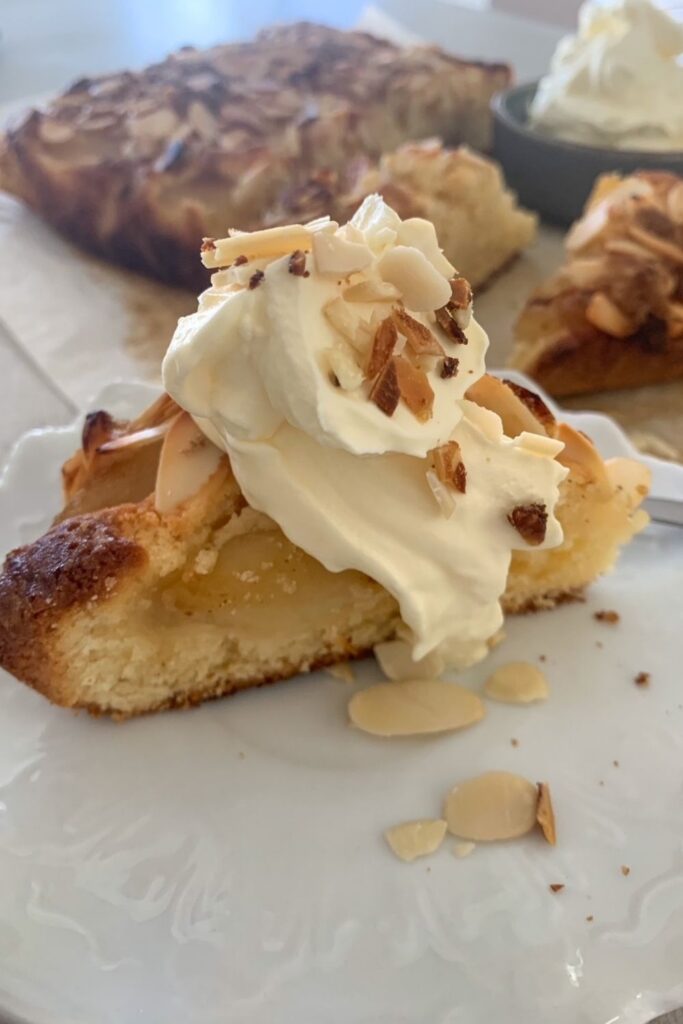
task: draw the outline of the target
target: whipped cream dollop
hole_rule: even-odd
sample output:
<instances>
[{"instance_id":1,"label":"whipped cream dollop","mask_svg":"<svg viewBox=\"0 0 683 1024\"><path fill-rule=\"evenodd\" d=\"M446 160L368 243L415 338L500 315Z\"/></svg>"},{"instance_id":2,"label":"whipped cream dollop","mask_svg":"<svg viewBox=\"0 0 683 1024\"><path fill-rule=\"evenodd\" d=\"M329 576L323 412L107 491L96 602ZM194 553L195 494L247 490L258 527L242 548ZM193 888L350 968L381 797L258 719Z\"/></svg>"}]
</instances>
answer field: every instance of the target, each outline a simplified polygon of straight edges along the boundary
<instances>
[{"instance_id":1,"label":"whipped cream dollop","mask_svg":"<svg viewBox=\"0 0 683 1024\"><path fill-rule=\"evenodd\" d=\"M580 8L578 34L562 39L553 57L549 73L542 79L530 109L532 124L562 138L582 143L627 149L650 150L683 150L683 68L677 59L683 51L683 27L648 0L607 0L603 3L587 2Z\"/></svg>"},{"instance_id":2,"label":"whipped cream dollop","mask_svg":"<svg viewBox=\"0 0 683 1024\"><path fill-rule=\"evenodd\" d=\"M248 504L272 518L288 538L333 572L356 569L376 580L396 598L414 659L439 651L449 665L464 666L484 656L488 640L502 624L501 600L512 550L529 546L513 522L515 509L531 507L542 517L544 530L532 541L545 548L560 543L563 535L553 512L565 470L554 458L563 445L551 438L526 433L506 438L499 416L467 399L466 392L483 374L487 335L470 316L471 292L440 251L433 225L418 218L403 220L377 196L370 196L343 228L325 218L307 225L234 235L205 245L204 260L210 266L230 265L216 273L195 314L181 319L162 367L165 387L214 443L226 452Z\"/></svg>"}]
</instances>

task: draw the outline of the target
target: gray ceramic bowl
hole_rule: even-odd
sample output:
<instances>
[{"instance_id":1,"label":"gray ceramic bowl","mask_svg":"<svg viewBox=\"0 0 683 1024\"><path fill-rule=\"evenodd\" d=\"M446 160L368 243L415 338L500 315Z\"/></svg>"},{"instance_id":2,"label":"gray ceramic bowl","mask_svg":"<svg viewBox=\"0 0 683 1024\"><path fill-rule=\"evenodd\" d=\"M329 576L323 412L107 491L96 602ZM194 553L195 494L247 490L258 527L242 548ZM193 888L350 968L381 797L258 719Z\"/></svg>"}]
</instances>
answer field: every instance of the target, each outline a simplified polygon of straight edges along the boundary
<instances>
[{"instance_id":1,"label":"gray ceramic bowl","mask_svg":"<svg viewBox=\"0 0 683 1024\"><path fill-rule=\"evenodd\" d=\"M612 171L627 173L637 170L667 170L683 175L683 151L663 152L609 149L558 140L531 127L528 118L528 111L537 87L537 82L511 88L497 95L492 104L494 120L494 155L501 164L508 184L517 194L523 205L538 212L544 220L566 226L578 217L596 178L601 174Z\"/></svg>"}]
</instances>

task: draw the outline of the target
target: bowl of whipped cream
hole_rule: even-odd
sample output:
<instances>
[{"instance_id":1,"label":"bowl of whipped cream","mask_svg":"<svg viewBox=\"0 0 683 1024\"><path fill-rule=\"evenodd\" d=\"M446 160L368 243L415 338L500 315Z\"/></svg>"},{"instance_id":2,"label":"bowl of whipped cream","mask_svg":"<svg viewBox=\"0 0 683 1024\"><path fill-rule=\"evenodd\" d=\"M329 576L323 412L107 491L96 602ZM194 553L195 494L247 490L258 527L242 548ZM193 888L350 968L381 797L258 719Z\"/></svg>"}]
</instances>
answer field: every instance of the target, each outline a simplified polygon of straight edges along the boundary
<instances>
[{"instance_id":1,"label":"bowl of whipped cream","mask_svg":"<svg viewBox=\"0 0 683 1024\"><path fill-rule=\"evenodd\" d=\"M512 188L516 190L522 203L538 211L548 221L565 225L578 217L597 176L607 172L629 173L635 170L662 170L683 174L683 26L649 0L590 0L580 8L577 32L560 40L547 74L538 82L513 87L494 98L494 150Z\"/></svg>"}]
</instances>

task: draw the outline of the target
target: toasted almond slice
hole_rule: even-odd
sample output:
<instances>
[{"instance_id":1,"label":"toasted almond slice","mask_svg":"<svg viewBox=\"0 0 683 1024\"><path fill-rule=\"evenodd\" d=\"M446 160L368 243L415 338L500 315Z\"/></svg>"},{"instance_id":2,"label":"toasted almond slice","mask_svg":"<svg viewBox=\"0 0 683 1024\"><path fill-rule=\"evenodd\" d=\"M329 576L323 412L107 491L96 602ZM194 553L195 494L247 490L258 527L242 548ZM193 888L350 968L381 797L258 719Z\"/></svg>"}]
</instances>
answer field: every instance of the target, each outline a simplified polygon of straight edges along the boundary
<instances>
[{"instance_id":1,"label":"toasted almond slice","mask_svg":"<svg viewBox=\"0 0 683 1024\"><path fill-rule=\"evenodd\" d=\"M573 470L578 466L586 477L595 481L606 496L610 493L612 488L608 478L605 464L592 441L584 434L565 423L561 423L558 427L557 438L564 443L564 447L557 457L559 463Z\"/></svg>"},{"instance_id":2,"label":"toasted almond slice","mask_svg":"<svg viewBox=\"0 0 683 1024\"><path fill-rule=\"evenodd\" d=\"M488 841L512 839L530 832L536 825L538 794L537 787L526 779L516 774L500 771L492 771L465 781L454 787L446 798L444 815L450 832L460 838L475 841Z\"/></svg>"},{"instance_id":3,"label":"toasted almond slice","mask_svg":"<svg viewBox=\"0 0 683 1024\"><path fill-rule=\"evenodd\" d=\"M367 245L347 240L335 234L327 232L316 232L313 236L312 245L316 268L320 274L332 274L346 276L352 273L364 270L372 262L373 256Z\"/></svg>"},{"instance_id":4,"label":"toasted almond slice","mask_svg":"<svg viewBox=\"0 0 683 1024\"><path fill-rule=\"evenodd\" d=\"M548 514L545 504L533 502L525 505L516 506L507 516L509 522L517 531L529 546L538 546L544 541L546 533Z\"/></svg>"},{"instance_id":5,"label":"toasted almond slice","mask_svg":"<svg viewBox=\"0 0 683 1024\"><path fill-rule=\"evenodd\" d=\"M484 693L488 698L505 703L520 703L524 704L547 699L549 692L548 684L544 675L538 667L530 663L524 662L512 662L499 667L489 676L484 685Z\"/></svg>"},{"instance_id":6,"label":"toasted almond slice","mask_svg":"<svg viewBox=\"0 0 683 1024\"><path fill-rule=\"evenodd\" d=\"M453 854L460 859L467 857L476 849L476 844L469 841L462 841L460 842L456 842L453 847Z\"/></svg>"},{"instance_id":7,"label":"toasted almond slice","mask_svg":"<svg viewBox=\"0 0 683 1024\"><path fill-rule=\"evenodd\" d=\"M485 709L482 701L476 694L456 684L424 679L377 684L355 694L348 706L350 721L358 728L373 735L385 737L427 734L457 730L472 725L484 717Z\"/></svg>"},{"instance_id":8,"label":"toasted almond slice","mask_svg":"<svg viewBox=\"0 0 683 1024\"><path fill-rule=\"evenodd\" d=\"M400 293L396 287L388 282L371 279L357 282L346 289L343 293L344 300L350 302L390 302L400 298Z\"/></svg>"},{"instance_id":9,"label":"toasted almond slice","mask_svg":"<svg viewBox=\"0 0 683 1024\"><path fill-rule=\"evenodd\" d=\"M538 783L537 789L538 795L536 811L536 821L540 827L545 838L549 844L555 846L557 841L555 817L549 787L547 783Z\"/></svg>"},{"instance_id":10,"label":"toasted almond slice","mask_svg":"<svg viewBox=\"0 0 683 1024\"><path fill-rule=\"evenodd\" d=\"M368 396L386 416L392 416L398 405L401 395L399 386L395 359L389 359L377 377Z\"/></svg>"},{"instance_id":11,"label":"toasted almond slice","mask_svg":"<svg viewBox=\"0 0 683 1024\"><path fill-rule=\"evenodd\" d=\"M100 453L105 453L114 451L129 447L142 447L157 441L167 433L173 420L169 420L164 423L131 433L122 435L99 446L96 450Z\"/></svg>"},{"instance_id":12,"label":"toasted almond slice","mask_svg":"<svg viewBox=\"0 0 683 1024\"><path fill-rule=\"evenodd\" d=\"M430 454L433 467L439 480L443 483L456 489L462 494L466 493L467 474L462 458L460 446L457 441L450 441L432 450Z\"/></svg>"},{"instance_id":13,"label":"toasted almond slice","mask_svg":"<svg viewBox=\"0 0 683 1024\"><path fill-rule=\"evenodd\" d=\"M376 329L366 369L366 376L371 379L379 373L389 360L394 351L398 337L396 326L392 317L388 316L381 321Z\"/></svg>"},{"instance_id":14,"label":"toasted almond slice","mask_svg":"<svg viewBox=\"0 0 683 1024\"><path fill-rule=\"evenodd\" d=\"M416 661L412 657L412 646L403 640L396 640L383 642L374 646L373 652L385 676L391 680L424 679L433 679L440 675L445 666L443 657L435 650L423 658Z\"/></svg>"},{"instance_id":15,"label":"toasted almond slice","mask_svg":"<svg viewBox=\"0 0 683 1024\"><path fill-rule=\"evenodd\" d=\"M428 484L441 511L445 518L450 519L453 515L456 509L456 502L454 497L452 488L440 481L435 471L431 469L426 472L426 479Z\"/></svg>"},{"instance_id":16,"label":"toasted almond slice","mask_svg":"<svg viewBox=\"0 0 683 1024\"><path fill-rule=\"evenodd\" d=\"M173 421L164 439L158 466L155 493L155 509L163 515L170 512L197 492L217 470L224 454L207 439L187 412L181 412Z\"/></svg>"},{"instance_id":17,"label":"toasted almond slice","mask_svg":"<svg viewBox=\"0 0 683 1024\"><path fill-rule=\"evenodd\" d=\"M553 414L546 404L537 393L507 378L504 383L532 414L539 423L544 427L547 434L552 436L556 422L555 418Z\"/></svg>"},{"instance_id":18,"label":"toasted almond slice","mask_svg":"<svg viewBox=\"0 0 683 1024\"><path fill-rule=\"evenodd\" d=\"M630 224L628 228L628 233L634 240L661 257L668 259L677 264L683 264L683 249L674 243L658 236L634 224Z\"/></svg>"},{"instance_id":19,"label":"toasted almond slice","mask_svg":"<svg viewBox=\"0 0 683 1024\"><path fill-rule=\"evenodd\" d=\"M431 418L433 412L434 394L425 372L415 366L402 356L394 356L390 362L394 363L400 396L414 416L421 422L425 422Z\"/></svg>"},{"instance_id":20,"label":"toasted almond slice","mask_svg":"<svg viewBox=\"0 0 683 1024\"><path fill-rule=\"evenodd\" d=\"M206 247L202 246L201 257L204 266L211 269L228 266L241 254L250 259L270 259L290 254L295 250L306 252L311 251L316 233L309 228L302 225L274 227L248 233L236 232L225 238L207 240L213 244Z\"/></svg>"},{"instance_id":21,"label":"toasted almond slice","mask_svg":"<svg viewBox=\"0 0 683 1024\"><path fill-rule=\"evenodd\" d=\"M338 346L327 350L326 355L328 367L336 380L343 390L348 391L354 390L361 386L365 378L362 370L358 364L349 346L343 343Z\"/></svg>"},{"instance_id":22,"label":"toasted almond slice","mask_svg":"<svg viewBox=\"0 0 683 1024\"><path fill-rule=\"evenodd\" d=\"M399 332L405 336L409 348L417 355L428 355L445 356L443 347L436 337L427 327L411 316L402 308L396 308L391 315Z\"/></svg>"},{"instance_id":23,"label":"toasted almond slice","mask_svg":"<svg viewBox=\"0 0 683 1024\"><path fill-rule=\"evenodd\" d=\"M486 373L479 381L469 387L466 394L467 399L496 413L502 421L504 433L509 437L515 437L524 431L543 435L554 431L554 418L543 402L541 404L551 417L547 422L540 406L535 407L522 398L522 392L529 396L533 393L517 386L513 389L510 382L505 382Z\"/></svg>"},{"instance_id":24,"label":"toasted almond slice","mask_svg":"<svg viewBox=\"0 0 683 1024\"><path fill-rule=\"evenodd\" d=\"M463 330L458 323L456 318L457 310L450 310L448 306L444 306L435 310L436 321L444 332L452 342L460 344L468 344L468 339Z\"/></svg>"},{"instance_id":25,"label":"toasted almond slice","mask_svg":"<svg viewBox=\"0 0 683 1024\"><path fill-rule=\"evenodd\" d=\"M384 834L388 844L396 856L403 861L411 862L417 858L435 852L441 845L445 836L447 827L446 822L441 819L420 819L395 826L386 830Z\"/></svg>"},{"instance_id":26,"label":"toasted almond slice","mask_svg":"<svg viewBox=\"0 0 683 1024\"><path fill-rule=\"evenodd\" d=\"M424 312L434 310L445 305L450 300L450 286L448 281L436 270L423 253L415 248L397 245L390 249L379 261L378 268L382 279L396 286L400 292L407 308L420 312Z\"/></svg>"},{"instance_id":27,"label":"toasted almond slice","mask_svg":"<svg viewBox=\"0 0 683 1024\"><path fill-rule=\"evenodd\" d=\"M604 292L597 291L592 295L586 307L585 315L587 320L597 328L614 337L621 338L627 337L634 332L635 326L621 311Z\"/></svg>"},{"instance_id":28,"label":"toasted almond slice","mask_svg":"<svg viewBox=\"0 0 683 1024\"><path fill-rule=\"evenodd\" d=\"M456 323L462 330L466 329L471 319L473 304L473 296L472 289L468 281L463 277L459 276L451 279L451 286L452 294L450 302L448 304L448 309Z\"/></svg>"}]
</instances>

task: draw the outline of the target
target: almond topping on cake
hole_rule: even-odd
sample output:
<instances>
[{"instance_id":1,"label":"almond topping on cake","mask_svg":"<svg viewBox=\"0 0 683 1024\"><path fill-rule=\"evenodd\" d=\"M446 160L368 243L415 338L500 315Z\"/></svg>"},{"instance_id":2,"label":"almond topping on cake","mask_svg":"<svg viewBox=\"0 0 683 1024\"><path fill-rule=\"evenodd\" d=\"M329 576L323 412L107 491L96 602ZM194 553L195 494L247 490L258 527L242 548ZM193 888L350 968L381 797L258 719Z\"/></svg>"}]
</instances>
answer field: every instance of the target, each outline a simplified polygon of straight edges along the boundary
<instances>
[{"instance_id":1,"label":"almond topping on cake","mask_svg":"<svg viewBox=\"0 0 683 1024\"><path fill-rule=\"evenodd\" d=\"M420 422L425 422L431 418L433 412L434 394L425 372L415 366L402 356L395 356L391 359L395 369L400 395L408 408Z\"/></svg>"},{"instance_id":2,"label":"almond topping on cake","mask_svg":"<svg viewBox=\"0 0 683 1024\"><path fill-rule=\"evenodd\" d=\"M387 363L392 355L398 339L398 334L394 318L389 316L382 320L376 329L366 369L366 376L371 379L375 377Z\"/></svg>"},{"instance_id":3,"label":"almond topping on cake","mask_svg":"<svg viewBox=\"0 0 683 1024\"><path fill-rule=\"evenodd\" d=\"M532 546L539 546L545 539L548 514L545 504L531 503L527 505L515 507L508 516L508 520L526 542Z\"/></svg>"},{"instance_id":4,"label":"almond topping on cake","mask_svg":"<svg viewBox=\"0 0 683 1024\"><path fill-rule=\"evenodd\" d=\"M431 331L424 325L408 314L404 308L398 307L392 314L393 321L400 333L405 336L407 344L415 355L434 355L441 356L445 355L442 345Z\"/></svg>"},{"instance_id":5,"label":"almond topping on cake","mask_svg":"<svg viewBox=\"0 0 683 1024\"><path fill-rule=\"evenodd\" d=\"M369 395L371 401L387 416L392 416L398 405L401 396L395 359L388 359L375 381Z\"/></svg>"},{"instance_id":6,"label":"almond topping on cake","mask_svg":"<svg viewBox=\"0 0 683 1024\"><path fill-rule=\"evenodd\" d=\"M450 441L443 445L432 450L431 454L434 471L441 482L454 488L462 494L466 493L467 474L465 466L462 460L460 445L455 441Z\"/></svg>"},{"instance_id":7,"label":"almond topping on cake","mask_svg":"<svg viewBox=\"0 0 683 1024\"><path fill-rule=\"evenodd\" d=\"M450 340L456 343L466 345L468 341L467 337L462 329L458 324L449 310L448 306L444 306L435 310L435 315L437 322L442 329L448 336Z\"/></svg>"}]
</instances>

